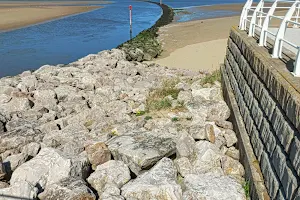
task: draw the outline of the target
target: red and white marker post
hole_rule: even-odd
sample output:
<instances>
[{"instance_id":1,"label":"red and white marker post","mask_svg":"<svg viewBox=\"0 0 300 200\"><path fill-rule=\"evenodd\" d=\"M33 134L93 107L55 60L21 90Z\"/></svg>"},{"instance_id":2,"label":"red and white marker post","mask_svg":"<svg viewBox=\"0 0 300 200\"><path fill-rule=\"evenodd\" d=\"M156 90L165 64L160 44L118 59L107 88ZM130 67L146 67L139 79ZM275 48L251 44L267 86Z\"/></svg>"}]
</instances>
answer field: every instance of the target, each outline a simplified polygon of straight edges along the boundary
<instances>
[{"instance_id":1,"label":"red and white marker post","mask_svg":"<svg viewBox=\"0 0 300 200\"><path fill-rule=\"evenodd\" d=\"M133 6L129 5L129 10L130 24L130 39L132 39L132 7Z\"/></svg>"},{"instance_id":2,"label":"red and white marker post","mask_svg":"<svg viewBox=\"0 0 300 200\"><path fill-rule=\"evenodd\" d=\"M132 6L130 4L129 8L130 22L130 27L132 27Z\"/></svg>"}]
</instances>

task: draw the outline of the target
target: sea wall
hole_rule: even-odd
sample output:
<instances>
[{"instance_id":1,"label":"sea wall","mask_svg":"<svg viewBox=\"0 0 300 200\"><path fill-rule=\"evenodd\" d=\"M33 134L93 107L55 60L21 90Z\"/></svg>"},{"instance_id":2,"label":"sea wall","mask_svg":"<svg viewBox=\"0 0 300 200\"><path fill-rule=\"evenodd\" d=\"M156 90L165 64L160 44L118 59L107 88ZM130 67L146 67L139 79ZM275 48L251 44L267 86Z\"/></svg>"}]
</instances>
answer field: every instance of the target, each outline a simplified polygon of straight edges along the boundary
<instances>
[{"instance_id":1,"label":"sea wall","mask_svg":"<svg viewBox=\"0 0 300 200\"><path fill-rule=\"evenodd\" d=\"M269 52L264 48L258 46L256 40L248 37L246 33L236 28L232 28L230 34L225 61L225 66L222 67L223 86L224 96L233 111L232 119L239 133L239 137L249 141L245 143L240 141L239 148L242 155L241 159L248 173L246 173L248 180L251 182L250 187L252 199L295 199L300 198L299 182L300 170L299 154L300 150L299 134L300 128L300 83L299 78L294 78L287 69L284 63L277 59L271 59ZM268 195L267 195L263 184L263 181L266 187ZM251 154L254 153L255 157Z\"/></svg>"}]
</instances>

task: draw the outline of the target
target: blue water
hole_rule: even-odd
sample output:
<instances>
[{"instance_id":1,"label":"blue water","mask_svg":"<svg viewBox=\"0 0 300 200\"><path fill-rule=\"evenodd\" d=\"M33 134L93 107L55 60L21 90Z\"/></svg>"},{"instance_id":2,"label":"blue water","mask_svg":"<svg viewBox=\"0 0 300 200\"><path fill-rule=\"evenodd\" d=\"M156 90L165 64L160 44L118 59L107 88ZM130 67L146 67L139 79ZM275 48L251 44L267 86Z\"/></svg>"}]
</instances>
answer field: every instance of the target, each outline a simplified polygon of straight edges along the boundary
<instances>
[{"instance_id":1,"label":"blue water","mask_svg":"<svg viewBox=\"0 0 300 200\"><path fill-rule=\"evenodd\" d=\"M105 8L96 10L90 12L72 16L57 20L16 30L2 33L0 33L0 77L11 75L15 75L23 71L36 69L43 65L48 64L54 65L59 64L67 64L91 53L96 53L102 50L113 48L126 41L130 38L129 26L128 5L133 5L133 37L146 28L151 27L160 16L162 11L159 6L145 2L141 2L129 0L116 0L115 3L106 5ZM230 3L245 2L241 0L206 0L202 1L198 0L164 0L163 2L175 8L222 3Z\"/></svg>"}]
</instances>

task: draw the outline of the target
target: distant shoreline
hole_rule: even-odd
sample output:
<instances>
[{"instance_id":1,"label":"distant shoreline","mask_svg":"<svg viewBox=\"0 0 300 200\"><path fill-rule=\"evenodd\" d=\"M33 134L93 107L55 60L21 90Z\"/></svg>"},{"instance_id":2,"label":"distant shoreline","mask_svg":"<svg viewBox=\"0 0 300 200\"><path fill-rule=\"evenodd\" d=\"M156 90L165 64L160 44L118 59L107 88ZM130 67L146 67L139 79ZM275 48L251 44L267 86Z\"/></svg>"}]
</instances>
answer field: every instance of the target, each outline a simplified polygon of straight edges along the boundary
<instances>
[{"instance_id":1,"label":"distant shoreline","mask_svg":"<svg viewBox=\"0 0 300 200\"><path fill-rule=\"evenodd\" d=\"M94 6L97 4L110 3L105 1L78 2L69 1L63 2L59 1L55 2L2 2L0 0L0 33L26 27L33 25L47 22L52 20L61 18L72 15L88 12L97 9L103 8L103 6ZM26 18L23 17L26 16Z\"/></svg>"}]
</instances>

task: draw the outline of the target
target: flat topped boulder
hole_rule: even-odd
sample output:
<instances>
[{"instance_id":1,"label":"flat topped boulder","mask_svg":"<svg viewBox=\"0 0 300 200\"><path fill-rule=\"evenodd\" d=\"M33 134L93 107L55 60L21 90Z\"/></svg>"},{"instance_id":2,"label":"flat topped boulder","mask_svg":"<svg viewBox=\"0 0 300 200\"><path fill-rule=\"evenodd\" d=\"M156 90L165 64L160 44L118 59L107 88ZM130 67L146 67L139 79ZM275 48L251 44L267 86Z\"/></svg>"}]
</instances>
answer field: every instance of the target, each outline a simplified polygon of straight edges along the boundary
<instances>
[{"instance_id":1,"label":"flat topped boulder","mask_svg":"<svg viewBox=\"0 0 300 200\"><path fill-rule=\"evenodd\" d=\"M176 145L174 136L166 132L155 132L146 131L142 132L134 132L115 137L108 141L107 144L109 149L116 160L121 160L128 165L132 172L138 175L141 170L150 167L163 157L167 157L175 153Z\"/></svg>"},{"instance_id":2,"label":"flat topped boulder","mask_svg":"<svg viewBox=\"0 0 300 200\"><path fill-rule=\"evenodd\" d=\"M183 200L197 200L201 199L210 200L226 200L230 199L235 200L246 200L246 196L244 190L241 185L232 178L226 176L208 173L206 174L197 175L191 174L185 176L184 182L184 186L186 190L183 195Z\"/></svg>"}]
</instances>

